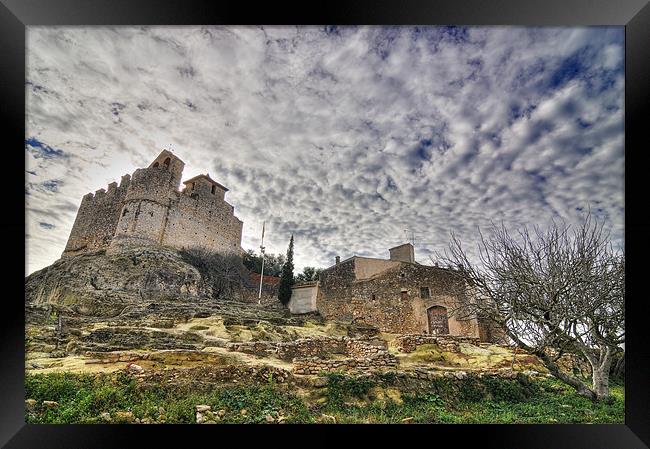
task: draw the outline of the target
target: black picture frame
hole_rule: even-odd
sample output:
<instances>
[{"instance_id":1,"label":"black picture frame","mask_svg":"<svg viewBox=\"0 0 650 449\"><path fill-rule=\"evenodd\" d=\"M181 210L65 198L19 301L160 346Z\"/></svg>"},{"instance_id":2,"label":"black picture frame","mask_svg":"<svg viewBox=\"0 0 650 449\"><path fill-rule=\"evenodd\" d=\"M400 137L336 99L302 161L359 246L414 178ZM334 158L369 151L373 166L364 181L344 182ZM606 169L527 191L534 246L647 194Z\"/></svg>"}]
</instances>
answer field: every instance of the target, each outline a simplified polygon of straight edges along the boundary
<instances>
[{"instance_id":1,"label":"black picture frame","mask_svg":"<svg viewBox=\"0 0 650 449\"><path fill-rule=\"evenodd\" d=\"M645 260L649 251L650 219L646 218L646 190L643 171L647 169L648 153L643 126L648 113L650 10L647 0L547 0L383 1L378 0L287 3L268 2L257 5L233 1L186 0L181 2L118 0L0 0L0 113L7 130L2 141L3 173L6 178L1 225L4 238L4 283L0 332L1 358L0 365L0 395L2 414L0 421L0 443L8 448L59 448L148 447L155 438L157 447L173 447L204 444L199 439L215 444L226 444L224 435L238 431L237 444L248 443L252 435L269 442L312 444L316 441L335 443L349 441L351 433L362 432L364 438L381 438L388 430L413 443L420 440L461 447L472 440L481 447L518 448L641 448L650 446L649 378L647 361L650 353L644 333L649 309L643 287ZM25 27L56 25L197 25L202 24L294 24L317 25L327 24L464 25L530 25L545 26L616 25L625 26L626 48L625 129L625 217L627 273L626 411L623 425L436 425L434 441L431 426L253 426L202 426L170 425L141 426L131 425L33 425L24 423L24 302L20 300L23 289L25 246L20 243L25 230L24 176L25 156Z\"/></svg>"}]
</instances>

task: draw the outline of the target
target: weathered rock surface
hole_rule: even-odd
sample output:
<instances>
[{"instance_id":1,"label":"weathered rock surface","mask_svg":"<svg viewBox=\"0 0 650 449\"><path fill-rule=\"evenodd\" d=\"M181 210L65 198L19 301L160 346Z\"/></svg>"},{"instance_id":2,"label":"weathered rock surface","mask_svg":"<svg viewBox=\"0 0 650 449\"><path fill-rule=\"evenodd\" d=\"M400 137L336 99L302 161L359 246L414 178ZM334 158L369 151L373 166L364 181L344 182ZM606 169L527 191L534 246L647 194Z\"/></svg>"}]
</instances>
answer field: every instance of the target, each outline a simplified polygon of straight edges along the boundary
<instances>
[{"instance_id":1,"label":"weathered rock surface","mask_svg":"<svg viewBox=\"0 0 650 449\"><path fill-rule=\"evenodd\" d=\"M28 276L25 283L25 304L37 306L52 305L65 308L82 315L107 316L115 316L123 312L128 305L141 303L145 301L186 298L209 297L211 292L202 280L201 275L197 269L183 260L178 252L169 248L130 247L119 253L107 254L102 251L60 259L53 264Z\"/></svg>"}]
</instances>

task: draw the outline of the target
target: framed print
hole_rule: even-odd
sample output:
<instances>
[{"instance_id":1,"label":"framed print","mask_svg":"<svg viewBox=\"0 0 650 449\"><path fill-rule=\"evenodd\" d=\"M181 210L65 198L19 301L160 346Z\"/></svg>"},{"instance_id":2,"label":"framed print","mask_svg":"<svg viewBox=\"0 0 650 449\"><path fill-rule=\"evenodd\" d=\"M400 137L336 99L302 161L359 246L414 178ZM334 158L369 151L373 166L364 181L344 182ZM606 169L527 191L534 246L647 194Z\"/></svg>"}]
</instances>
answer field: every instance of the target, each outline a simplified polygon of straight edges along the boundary
<instances>
[{"instance_id":1,"label":"framed print","mask_svg":"<svg viewBox=\"0 0 650 449\"><path fill-rule=\"evenodd\" d=\"M495 447L646 447L650 440L644 326L647 308L639 289L648 233L640 172L647 157L639 143L647 96L648 7L643 1L611 3L431 2L330 4L320 11L282 4L253 7L231 3L22 2L2 0L2 112L9 130L5 141L8 179L4 224L6 240L18 247L5 252L7 278L18 292L5 299L2 443L9 447L119 447L144 444L155 434L173 447L196 437L214 439L227 433L286 439L316 431L339 436L413 432L425 442L468 436Z\"/></svg>"}]
</instances>

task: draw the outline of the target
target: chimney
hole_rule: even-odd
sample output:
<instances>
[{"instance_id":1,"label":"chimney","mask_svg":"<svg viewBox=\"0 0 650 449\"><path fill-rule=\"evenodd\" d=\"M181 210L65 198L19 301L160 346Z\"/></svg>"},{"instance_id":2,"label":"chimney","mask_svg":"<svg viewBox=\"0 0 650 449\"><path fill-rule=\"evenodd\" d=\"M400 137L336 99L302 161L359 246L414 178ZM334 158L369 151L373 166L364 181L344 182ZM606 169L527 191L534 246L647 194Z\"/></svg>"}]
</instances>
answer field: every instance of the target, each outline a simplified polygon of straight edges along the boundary
<instances>
[{"instance_id":1,"label":"chimney","mask_svg":"<svg viewBox=\"0 0 650 449\"><path fill-rule=\"evenodd\" d=\"M340 256L336 256L335 259L335 263L337 266L340 262Z\"/></svg>"},{"instance_id":2,"label":"chimney","mask_svg":"<svg viewBox=\"0 0 650 449\"><path fill-rule=\"evenodd\" d=\"M407 243L393 248L389 248L390 260L406 262L413 263L415 262L414 253L414 249L413 244Z\"/></svg>"}]
</instances>

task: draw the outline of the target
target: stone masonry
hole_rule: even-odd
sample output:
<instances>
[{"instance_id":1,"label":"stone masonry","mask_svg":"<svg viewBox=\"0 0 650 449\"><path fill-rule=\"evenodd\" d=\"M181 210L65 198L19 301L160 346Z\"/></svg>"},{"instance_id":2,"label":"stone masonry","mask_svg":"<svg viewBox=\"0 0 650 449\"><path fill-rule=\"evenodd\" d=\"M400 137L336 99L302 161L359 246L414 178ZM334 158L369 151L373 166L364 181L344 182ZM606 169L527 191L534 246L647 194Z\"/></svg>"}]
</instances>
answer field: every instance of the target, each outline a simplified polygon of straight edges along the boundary
<instances>
[{"instance_id":1,"label":"stone masonry","mask_svg":"<svg viewBox=\"0 0 650 449\"><path fill-rule=\"evenodd\" d=\"M316 338L305 338L289 342L253 342L231 343L227 345L228 350L259 355L271 355L285 361L291 361L293 365L293 373L298 374L317 374L323 371L352 370L360 371L396 367L398 363L397 358L388 352L386 341L378 339L364 339L345 337L320 337ZM332 358L333 355L345 356L340 358Z\"/></svg>"},{"instance_id":2,"label":"stone masonry","mask_svg":"<svg viewBox=\"0 0 650 449\"><path fill-rule=\"evenodd\" d=\"M391 260L355 256L337 263L321 272L317 297L317 309L324 318L329 319L371 324L384 332L400 334L445 334L459 336L479 337L483 340L489 339L483 323L469 313L466 306L471 299L471 294L462 276L454 269L423 265L414 262L412 246L408 244L390 250Z\"/></svg>"},{"instance_id":3,"label":"stone masonry","mask_svg":"<svg viewBox=\"0 0 650 449\"><path fill-rule=\"evenodd\" d=\"M449 352L460 353L460 343L470 343L475 345L479 345L479 339L475 337L451 336L414 335L402 335L395 338L391 343L391 347L395 347L399 352L408 353L415 351L418 346L429 344L437 345L442 351Z\"/></svg>"},{"instance_id":4,"label":"stone masonry","mask_svg":"<svg viewBox=\"0 0 650 449\"><path fill-rule=\"evenodd\" d=\"M224 200L225 193L228 189L206 175L200 175L184 182L185 189L178 191L185 163L169 151L165 150L147 167L138 169L131 175L124 175L118 187L116 182L109 184L108 190L100 189L83 197L81 204L64 252L63 257L105 249L111 251L128 244L158 245L179 248L201 247L221 253L241 252L242 221L234 216L234 208Z\"/></svg>"}]
</instances>

